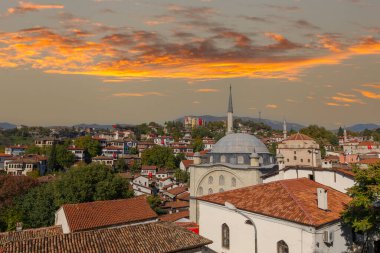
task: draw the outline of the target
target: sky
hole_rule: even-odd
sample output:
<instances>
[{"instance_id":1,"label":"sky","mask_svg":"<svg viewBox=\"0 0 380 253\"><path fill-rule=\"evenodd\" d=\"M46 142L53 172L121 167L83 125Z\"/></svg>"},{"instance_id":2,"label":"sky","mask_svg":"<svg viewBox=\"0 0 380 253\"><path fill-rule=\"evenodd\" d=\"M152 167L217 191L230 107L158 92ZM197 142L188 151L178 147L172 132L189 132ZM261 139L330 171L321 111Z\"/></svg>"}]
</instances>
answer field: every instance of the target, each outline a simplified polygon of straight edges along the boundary
<instances>
[{"instance_id":1,"label":"sky","mask_svg":"<svg viewBox=\"0 0 380 253\"><path fill-rule=\"evenodd\" d=\"M380 0L370 0L175 0L33 0L29 1L3 0L0 4L0 121L31 125L69 125L81 123L95 123L104 124L125 123L134 124L153 121L161 123L187 115L207 115L224 116L227 111L229 85L232 85L235 115L257 117L261 111L262 118L299 123L304 125L317 124L331 129L358 123L380 123Z\"/></svg>"}]
</instances>

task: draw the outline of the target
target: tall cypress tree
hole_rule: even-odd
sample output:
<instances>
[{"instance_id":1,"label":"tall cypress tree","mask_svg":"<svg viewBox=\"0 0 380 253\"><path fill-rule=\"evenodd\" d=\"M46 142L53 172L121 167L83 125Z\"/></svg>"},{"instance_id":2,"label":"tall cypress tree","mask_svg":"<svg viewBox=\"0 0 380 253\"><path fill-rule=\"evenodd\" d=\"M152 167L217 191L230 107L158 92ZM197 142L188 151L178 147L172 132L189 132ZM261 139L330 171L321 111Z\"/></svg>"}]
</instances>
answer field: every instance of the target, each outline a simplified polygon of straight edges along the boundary
<instances>
[{"instance_id":1,"label":"tall cypress tree","mask_svg":"<svg viewBox=\"0 0 380 253\"><path fill-rule=\"evenodd\" d=\"M53 144L51 148L48 160L48 162L47 166L48 172L51 172L56 171L58 165L57 160L56 144L53 141Z\"/></svg>"}]
</instances>

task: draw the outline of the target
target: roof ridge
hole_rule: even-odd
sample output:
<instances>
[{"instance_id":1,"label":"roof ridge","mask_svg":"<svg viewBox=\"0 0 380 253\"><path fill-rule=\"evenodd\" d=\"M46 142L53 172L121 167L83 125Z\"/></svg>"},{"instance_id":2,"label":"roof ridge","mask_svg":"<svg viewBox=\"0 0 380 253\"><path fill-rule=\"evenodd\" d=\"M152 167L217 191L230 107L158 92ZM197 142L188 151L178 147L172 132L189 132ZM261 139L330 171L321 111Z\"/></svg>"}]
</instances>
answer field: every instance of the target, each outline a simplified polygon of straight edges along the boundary
<instances>
[{"instance_id":1,"label":"roof ridge","mask_svg":"<svg viewBox=\"0 0 380 253\"><path fill-rule=\"evenodd\" d=\"M313 219L306 211L302 206L298 200L292 193L289 189L284 183L281 179L280 181L278 181L281 185L287 192L291 198L295 201L297 205L302 211L309 220L310 224L315 224L315 221L314 223Z\"/></svg>"}]
</instances>

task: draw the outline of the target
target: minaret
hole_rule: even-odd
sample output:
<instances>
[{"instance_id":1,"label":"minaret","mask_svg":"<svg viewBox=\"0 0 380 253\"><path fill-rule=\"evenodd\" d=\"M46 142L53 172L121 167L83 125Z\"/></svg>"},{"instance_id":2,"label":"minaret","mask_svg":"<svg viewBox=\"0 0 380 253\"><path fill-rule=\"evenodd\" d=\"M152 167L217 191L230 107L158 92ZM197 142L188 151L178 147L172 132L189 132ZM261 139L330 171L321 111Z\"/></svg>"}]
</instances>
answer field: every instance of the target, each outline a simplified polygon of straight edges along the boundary
<instances>
[{"instance_id":1,"label":"minaret","mask_svg":"<svg viewBox=\"0 0 380 253\"><path fill-rule=\"evenodd\" d=\"M347 135L347 131L345 127L344 128L344 134L343 135L344 139L344 143L346 143L348 140Z\"/></svg>"},{"instance_id":2,"label":"minaret","mask_svg":"<svg viewBox=\"0 0 380 253\"><path fill-rule=\"evenodd\" d=\"M233 112L232 95L232 89L230 84L229 104L228 102L227 122L227 134L232 133L233 131Z\"/></svg>"},{"instance_id":3,"label":"minaret","mask_svg":"<svg viewBox=\"0 0 380 253\"><path fill-rule=\"evenodd\" d=\"M287 138L287 126L286 121L284 118L283 125L283 139L286 140Z\"/></svg>"}]
</instances>

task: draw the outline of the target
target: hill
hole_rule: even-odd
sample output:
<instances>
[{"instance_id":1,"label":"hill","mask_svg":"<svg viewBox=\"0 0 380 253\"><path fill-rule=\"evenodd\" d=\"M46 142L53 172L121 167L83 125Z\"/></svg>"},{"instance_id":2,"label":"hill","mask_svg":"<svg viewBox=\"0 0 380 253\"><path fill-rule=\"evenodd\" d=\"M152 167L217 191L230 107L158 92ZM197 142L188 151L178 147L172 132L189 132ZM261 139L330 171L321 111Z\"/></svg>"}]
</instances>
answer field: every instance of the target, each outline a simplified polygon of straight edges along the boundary
<instances>
[{"instance_id":1,"label":"hill","mask_svg":"<svg viewBox=\"0 0 380 253\"><path fill-rule=\"evenodd\" d=\"M0 122L0 128L5 129L12 129L17 127L17 126L11 123L5 122Z\"/></svg>"},{"instance_id":2,"label":"hill","mask_svg":"<svg viewBox=\"0 0 380 253\"><path fill-rule=\"evenodd\" d=\"M380 128L380 125L375 124L371 123L367 123L369 124L356 124L347 128L348 130L356 132L360 132L366 129L371 130L375 129Z\"/></svg>"}]
</instances>

